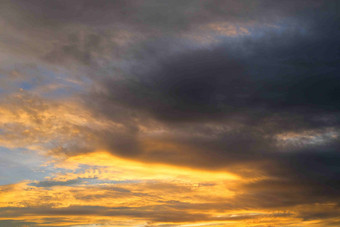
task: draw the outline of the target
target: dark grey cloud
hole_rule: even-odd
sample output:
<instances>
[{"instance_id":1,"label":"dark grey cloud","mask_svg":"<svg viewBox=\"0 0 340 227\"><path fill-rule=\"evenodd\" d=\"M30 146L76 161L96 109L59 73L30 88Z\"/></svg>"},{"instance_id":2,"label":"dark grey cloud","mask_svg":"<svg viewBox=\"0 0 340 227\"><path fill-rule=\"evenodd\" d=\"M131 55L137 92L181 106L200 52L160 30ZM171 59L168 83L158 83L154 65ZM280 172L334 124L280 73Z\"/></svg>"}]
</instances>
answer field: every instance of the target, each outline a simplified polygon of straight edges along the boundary
<instances>
[{"instance_id":1,"label":"dark grey cloud","mask_svg":"<svg viewBox=\"0 0 340 227\"><path fill-rule=\"evenodd\" d=\"M115 132L108 130L102 138L113 153L127 157L150 161L193 166L201 168L227 168L242 174L247 174L238 166L247 165L251 168L263 171L264 175L281 178L281 181L259 182L261 186L281 184L299 187L296 193L307 195L300 200L295 199L295 195L285 191L287 198L279 197L281 191L259 195L271 204L296 204L311 201L339 201L337 194L339 187L339 150L340 96L339 60L340 42L338 4L332 0L319 3L317 10L305 2L296 3L288 1L274 6L269 4L268 8L255 8L256 15L260 14L258 10L264 14L257 19L263 23L273 16L273 12L280 12L279 16L286 17L278 28L264 28L253 30L251 35L242 37L226 38L218 44L196 49L186 49L170 55L157 55L170 47L160 42L144 42L141 48L147 51L140 55L144 65L124 71L120 77L109 76L95 80L100 89L95 91L86 99L93 111L110 120L123 119L133 132L116 136ZM148 126L150 121L159 123L169 133L156 138L162 142L171 143L183 148L172 150L168 148L160 149L144 149L140 139L145 134L129 124L143 124ZM295 134L295 142L280 142L280 136ZM315 136L306 142L300 136L307 132ZM268 199L271 196L285 200L281 201ZM153 59L153 63L148 64L145 58ZM152 54L162 57L154 59ZM245 11L240 10L246 19ZM236 16L232 19L244 17Z\"/></svg>"},{"instance_id":2,"label":"dark grey cloud","mask_svg":"<svg viewBox=\"0 0 340 227\"><path fill-rule=\"evenodd\" d=\"M75 179L64 181L46 180L35 183L31 183L30 185L37 187L45 187L62 186L69 186L82 183L84 180L91 179L95 179L93 178L79 178Z\"/></svg>"},{"instance_id":3,"label":"dark grey cloud","mask_svg":"<svg viewBox=\"0 0 340 227\"><path fill-rule=\"evenodd\" d=\"M107 101L119 105L119 104L146 112L161 120L172 120L176 121L202 119L216 117L220 118L233 112L247 115L248 111L264 117L268 114L283 113L307 116L309 123L317 123L318 119L314 119L311 115L337 113L339 109L337 98L339 97L338 62L339 45L337 41L340 35L333 31L329 33L329 37L313 38L308 37L313 34L303 34L298 30L268 33L266 38L246 38L241 41L232 40L213 48L190 51L165 59L159 60L156 68L144 74L138 73L138 68L129 75L121 79L105 78L102 83L107 92ZM237 41L239 46L230 47ZM326 31L320 29L321 34ZM330 125L338 122L334 120Z\"/></svg>"},{"instance_id":4,"label":"dark grey cloud","mask_svg":"<svg viewBox=\"0 0 340 227\"><path fill-rule=\"evenodd\" d=\"M194 213L194 214L184 211L178 211L169 209L169 206L165 205L159 205L157 206L147 206L135 208L123 207L113 207L91 206L72 206L64 208L43 208L45 209L37 208L1 208L1 210L6 211L0 215L0 217L15 217L19 214L53 215L54 216L85 216L89 215L94 216L123 217L133 217L144 218L153 222L174 222L174 223L198 221L226 221L254 219L264 217L279 217L290 216L290 213L281 213L267 214L248 215L244 214L235 217L231 216L221 217L215 217L202 213Z\"/></svg>"},{"instance_id":5,"label":"dark grey cloud","mask_svg":"<svg viewBox=\"0 0 340 227\"><path fill-rule=\"evenodd\" d=\"M156 33L156 28L162 31L185 29L193 25L198 25L210 21L214 21L218 20L222 21L239 22L257 20L264 23L268 18L279 19L288 15L291 16L304 11L306 7L311 8L316 8L323 4L316 1L300 1L297 3L293 1L286 1L282 3L273 3L267 0L253 1L248 0L240 1L231 0L219 1L197 1L189 0L184 2L179 0L173 1L164 1L160 2L155 0L147 1L125 1L121 0L111 1L101 0L93 2L89 0L68 2L64 0L49 2L38 0L23 1L22 0L2 1L3 10L8 9L15 12L20 12L18 19L27 19L26 21L22 20L14 20L8 22L27 24L32 21L36 23L36 26L48 27L69 24L80 24L100 26L106 25L119 24L131 25L137 28L138 24L142 26L141 29L149 28ZM3 15L9 18L13 16L9 12Z\"/></svg>"},{"instance_id":6,"label":"dark grey cloud","mask_svg":"<svg viewBox=\"0 0 340 227\"><path fill-rule=\"evenodd\" d=\"M32 227L37 225L37 223L35 222L30 222L15 220L1 220L0 223L0 227L16 227L25 226Z\"/></svg>"},{"instance_id":7,"label":"dark grey cloud","mask_svg":"<svg viewBox=\"0 0 340 227\"><path fill-rule=\"evenodd\" d=\"M1 17L4 27L1 34L3 43L12 53L25 54L53 63L74 66L78 64L96 66L109 57L112 61L121 58L138 57L119 45L123 41L130 39L131 34L135 40L129 44L130 48L126 48L135 51L139 48L140 41L167 37L173 43L172 37L179 37L184 34L190 34L209 24L226 22L237 26L242 25L261 25L271 23L289 22L289 26L307 26L309 21L300 20L301 24L296 21L297 16L309 10L317 10L320 5L328 5L317 1L288 1L274 4L268 0L254 1L247 0L241 1L230 0L220 1L158 1L154 0L150 1L108 1L104 0L96 1L70 1L61 0L51 2L38 0L26 1L19 0L11 1L6 0L0 3Z\"/></svg>"}]
</instances>

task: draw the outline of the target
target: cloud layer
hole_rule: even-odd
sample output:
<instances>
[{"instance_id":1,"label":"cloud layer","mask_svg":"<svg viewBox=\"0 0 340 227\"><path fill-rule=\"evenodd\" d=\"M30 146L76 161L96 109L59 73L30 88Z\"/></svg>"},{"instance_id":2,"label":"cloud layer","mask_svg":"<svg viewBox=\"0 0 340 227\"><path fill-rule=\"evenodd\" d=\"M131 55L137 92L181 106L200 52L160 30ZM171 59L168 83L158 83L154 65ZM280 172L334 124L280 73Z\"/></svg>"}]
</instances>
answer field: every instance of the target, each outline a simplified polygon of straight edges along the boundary
<instances>
[{"instance_id":1,"label":"cloud layer","mask_svg":"<svg viewBox=\"0 0 340 227\"><path fill-rule=\"evenodd\" d=\"M276 2L263 0L249 1L82 1L15 1L0 2L0 23L3 28L0 32L0 90L1 96L0 145L14 152L33 151L45 159L45 179L33 171L26 181L0 186L5 199L0 200L1 208L0 225L57 225L71 226L93 224L123 226L173 226L197 223L220 226L255 226L259 225L292 226L337 226L340 221L338 216L340 181L339 128L340 124L339 31L339 3L335 1L288 1ZM29 194L27 198L14 196L24 192Z\"/></svg>"}]
</instances>

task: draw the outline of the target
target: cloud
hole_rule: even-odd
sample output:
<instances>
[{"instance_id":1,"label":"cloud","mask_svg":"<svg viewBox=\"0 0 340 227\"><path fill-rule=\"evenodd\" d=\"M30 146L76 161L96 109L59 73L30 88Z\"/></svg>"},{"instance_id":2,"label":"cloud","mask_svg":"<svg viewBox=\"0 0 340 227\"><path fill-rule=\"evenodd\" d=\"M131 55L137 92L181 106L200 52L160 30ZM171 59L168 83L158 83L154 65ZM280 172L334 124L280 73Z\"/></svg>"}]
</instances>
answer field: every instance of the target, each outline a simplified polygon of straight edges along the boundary
<instances>
[{"instance_id":1,"label":"cloud","mask_svg":"<svg viewBox=\"0 0 340 227\"><path fill-rule=\"evenodd\" d=\"M35 222L27 222L23 221L7 220L1 220L0 225L2 227L7 227L7 226L11 227L14 226L12 227L19 226L32 226L36 224Z\"/></svg>"},{"instance_id":2,"label":"cloud","mask_svg":"<svg viewBox=\"0 0 340 227\"><path fill-rule=\"evenodd\" d=\"M94 91L93 95L87 99L90 107L105 117L114 120L124 118L128 121L148 127L148 121L156 121L161 129L166 132L161 140L169 141L178 147L183 144L195 151L199 156L202 149L209 151L213 157L215 152L221 162L231 159L235 161L249 158L272 159L273 152L287 150L296 152L301 149L297 147L279 147L277 139L279 134L290 133L303 133L307 131L325 131L334 129L337 135L339 120L339 107L336 102L340 85L338 81L338 70L334 59L337 59L337 34L330 36L305 34L299 30L289 30L281 32L266 32L265 38L249 38L227 41L215 47L189 51L159 60L156 67L144 72L134 71L123 78L109 77L99 80L100 89ZM138 140L144 137L144 133L134 128L127 138L131 147L124 147L113 141L109 143L114 151L128 156L141 155L137 150L146 153ZM318 48L298 48L303 41L306 47L320 46ZM181 134L181 138L171 137L174 133ZM329 141L336 144L337 139L329 137ZM164 160L172 160L165 153ZM194 135L200 134L200 139ZM239 45L232 45L235 41ZM109 136L108 140L116 136ZM327 28L321 31L326 32Z\"/></svg>"},{"instance_id":3,"label":"cloud","mask_svg":"<svg viewBox=\"0 0 340 227\"><path fill-rule=\"evenodd\" d=\"M155 164L151 165L146 163L122 159L99 152L91 155L73 156L69 158L69 162L74 162L87 167L60 174L54 178L36 183L25 182L0 187L1 201L1 218L16 220L23 219L32 222L38 221L36 225L54 223L63 223L71 225L80 225L89 220L96 220L97 224L117 225L123 219L129 218L130 222L124 224L132 225L150 222L156 226L167 223L172 223L179 226L194 222L212 223L220 222L226 225L236 222L251 225L269 221L278 225L297 223L302 223L308 226L308 222L323 219L317 213L336 209L335 196L324 194L322 198L316 194L311 194L304 182L299 183L289 180L268 178L268 176L239 178L228 178L225 172L208 172L201 170ZM86 179L85 176L97 176L96 183L85 180L80 184L72 184L81 179ZM323 222L336 220L336 216L327 211L328 217L324 216ZM114 185L105 181L107 179L127 179ZM49 222L48 218L53 220Z\"/></svg>"},{"instance_id":4,"label":"cloud","mask_svg":"<svg viewBox=\"0 0 340 227\"><path fill-rule=\"evenodd\" d=\"M210 224L216 222L227 224L240 223L254 225L273 222L275 226L337 224L334 208L338 212L340 184L339 127L340 123L339 32L339 4L335 1L288 1L274 2L265 0L251 1L104 1L14 1L0 2L1 47L0 62L1 101L0 106L0 145L14 150L20 148L36 150L53 159L48 163L59 173L39 181L29 181L1 187L4 224L10 218L26 218L34 224L40 216L56 218L65 224L85 224L78 217L71 223L68 216L91 216L95 222L105 225L107 218L126 218L146 225L177 224L197 222ZM97 179L90 184L86 179Z\"/></svg>"},{"instance_id":5,"label":"cloud","mask_svg":"<svg viewBox=\"0 0 340 227\"><path fill-rule=\"evenodd\" d=\"M2 32L4 38L2 43L4 48L13 54L29 56L66 66L72 67L76 64L94 66L98 64L102 67L101 62L109 63L111 59L120 60L126 57L138 58L138 54L131 57L131 51L140 50L139 43L148 40L163 37L175 38L181 36L191 37L192 33L204 38L211 35L201 29L212 24L216 27L221 23L227 22L233 26L239 26L260 25L268 23L275 24L290 18L296 19L297 15L304 13L306 8L313 10L321 4L317 1L302 1L298 3L291 1L285 1L285 3L273 4L267 1L244 1L240 2L232 0L224 1L186 1L185 3L178 1L165 2L153 1L144 2L138 1L116 1L112 2L104 1L75 1L71 3L67 1L48 2L40 1L22 1L2 1L1 6L2 11L1 21L5 28ZM125 45L120 45L128 40L129 48ZM145 46L142 50L146 50Z\"/></svg>"},{"instance_id":6,"label":"cloud","mask_svg":"<svg viewBox=\"0 0 340 227\"><path fill-rule=\"evenodd\" d=\"M84 179L78 178L78 179L63 181L57 181L47 180L41 181L37 183L33 183L31 184L32 186L41 187L45 187L62 186L67 186L82 183Z\"/></svg>"}]
</instances>

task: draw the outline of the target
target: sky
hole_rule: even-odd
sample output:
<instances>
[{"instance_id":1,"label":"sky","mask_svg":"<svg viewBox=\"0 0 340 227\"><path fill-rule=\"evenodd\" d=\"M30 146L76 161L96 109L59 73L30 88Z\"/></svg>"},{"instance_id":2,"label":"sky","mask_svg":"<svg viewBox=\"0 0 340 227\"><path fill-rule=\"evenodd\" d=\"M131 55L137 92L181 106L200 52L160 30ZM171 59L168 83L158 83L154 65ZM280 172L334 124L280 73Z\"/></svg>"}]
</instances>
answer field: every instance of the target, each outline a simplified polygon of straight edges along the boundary
<instances>
[{"instance_id":1,"label":"sky","mask_svg":"<svg viewBox=\"0 0 340 227\"><path fill-rule=\"evenodd\" d=\"M107 227L111 226L166 227L219 227L226 226L249 227L313 227L340 226L340 0L116 0L1 0L0 8L0 227Z\"/></svg>"}]
</instances>

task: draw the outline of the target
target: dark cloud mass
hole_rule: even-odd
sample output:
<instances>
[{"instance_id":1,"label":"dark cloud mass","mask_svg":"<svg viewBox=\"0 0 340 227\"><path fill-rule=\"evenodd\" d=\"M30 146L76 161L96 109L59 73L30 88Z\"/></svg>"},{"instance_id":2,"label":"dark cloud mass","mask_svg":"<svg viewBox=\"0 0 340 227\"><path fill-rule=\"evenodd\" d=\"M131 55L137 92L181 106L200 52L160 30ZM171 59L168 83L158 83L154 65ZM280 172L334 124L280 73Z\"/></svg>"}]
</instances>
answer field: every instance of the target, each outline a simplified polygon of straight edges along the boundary
<instances>
[{"instance_id":1,"label":"dark cloud mass","mask_svg":"<svg viewBox=\"0 0 340 227\"><path fill-rule=\"evenodd\" d=\"M331 0L319 1L271 1L267 0L185 1L131 1L66 1L62 0L50 1L5 1L0 2L0 21L4 26L4 31L0 32L0 43L6 53L15 53L41 61L45 65L64 68L70 71L70 79L76 78L87 82L85 88L77 94L77 100L97 119L111 123L106 128L82 127L87 133L95 138L95 146L86 140L86 149L55 151L69 156L85 153L92 149L105 149L118 156L149 163L161 163L207 170L227 170L245 177L262 178L257 181L245 183L232 201L209 209L240 208L232 202L242 201L244 208L274 209L310 204L331 203L338 208L340 200L340 36L340 2ZM65 208L33 209L39 214L85 215L90 214L107 216L146 217L154 222L177 222L237 219L233 217L214 218L202 213L181 215L177 209L165 214L162 207L146 207L133 210L102 207L71 207ZM38 187L67 186L81 183L84 178L64 181L41 181L30 185ZM338 217L334 212L321 213L309 211L302 211L296 215L306 220ZM12 217L15 212L30 213L26 208L12 208L0 217Z\"/></svg>"},{"instance_id":2,"label":"dark cloud mass","mask_svg":"<svg viewBox=\"0 0 340 227\"><path fill-rule=\"evenodd\" d=\"M302 2L297 3L289 2L264 6L264 1L256 1L259 5L263 16L252 18L259 22L278 11L283 24L281 28L274 29L260 28L249 36L223 39L219 44L201 48L184 50L174 54L156 59L156 63L141 66L142 70L137 67L121 78L112 76L97 80L104 92L94 92L90 98L94 104L93 108L112 120L121 114L128 118L154 119L172 132L170 137L161 139L186 148L176 150L146 150L138 146L128 147L118 147L114 143L113 151L121 155L154 161L211 168L222 168L244 163L252 163L273 177L282 177L283 181L301 188L316 201L325 196L330 201L338 199L339 183L339 141L338 136L340 112L339 41L340 35L338 27L338 3L331 1L321 2L317 10L311 5L304 5L303 9L299 7ZM252 13L244 15L248 9L241 9L242 15L232 17L238 22L244 22L245 17L251 17ZM277 136L294 133L297 138L286 139L283 146ZM307 132L318 135L308 141L298 136ZM129 139L128 144L138 144L138 136L142 136L142 132L137 132L136 136ZM156 41L153 48L158 52L168 50ZM283 4L283 11L276 8ZM121 107L122 114L116 107Z\"/></svg>"}]
</instances>

